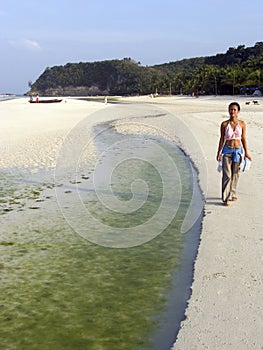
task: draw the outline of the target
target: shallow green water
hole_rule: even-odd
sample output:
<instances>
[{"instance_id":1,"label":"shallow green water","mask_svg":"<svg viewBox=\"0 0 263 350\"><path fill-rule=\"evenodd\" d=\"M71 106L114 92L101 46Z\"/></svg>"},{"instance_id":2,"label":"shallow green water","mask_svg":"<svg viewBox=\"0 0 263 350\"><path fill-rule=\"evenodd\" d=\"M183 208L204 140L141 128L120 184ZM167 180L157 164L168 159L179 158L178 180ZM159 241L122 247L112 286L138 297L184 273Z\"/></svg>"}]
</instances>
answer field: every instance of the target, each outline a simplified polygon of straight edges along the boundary
<instances>
[{"instance_id":1,"label":"shallow green water","mask_svg":"<svg viewBox=\"0 0 263 350\"><path fill-rule=\"evenodd\" d=\"M0 348L7 350L15 349L62 350L118 350L155 349L151 340L165 317L166 295L172 285L174 271L180 264L180 257L185 238L180 232L180 226L187 210L192 196L192 175L188 162L180 151L165 142L164 147L171 154L180 170L182 191L180 205L175 217L163 232L144 244L124 249L105 247L92 243L78 235L67 223L57 205L53 186L46 183L30 183L16 180L4 174L0 177L1 185L1 203L0 271L1 281L0 312ZM82 175L81 181L75 181L71 178L65 178L57 188L67 199L61 204L65 206L75 201L76 193L81 196L85 207L101 222L111 227L122 228L136 226L149 219L159 208L163 194L162 179L150 164L132 161L117 170L112 180L113 193L124 201L131 198L130 183L138 176L148 181L148 201L134 213L120 213L107 209L103 206L96 193L90 190L91 177ZM166 207L175 205L170 197L166 199ZM74 206L70 210L70 214L74 216ZM90 230L97 230L91 224ZM171 173L171 185L174 178Z\"/></svg>"}]
</instances>

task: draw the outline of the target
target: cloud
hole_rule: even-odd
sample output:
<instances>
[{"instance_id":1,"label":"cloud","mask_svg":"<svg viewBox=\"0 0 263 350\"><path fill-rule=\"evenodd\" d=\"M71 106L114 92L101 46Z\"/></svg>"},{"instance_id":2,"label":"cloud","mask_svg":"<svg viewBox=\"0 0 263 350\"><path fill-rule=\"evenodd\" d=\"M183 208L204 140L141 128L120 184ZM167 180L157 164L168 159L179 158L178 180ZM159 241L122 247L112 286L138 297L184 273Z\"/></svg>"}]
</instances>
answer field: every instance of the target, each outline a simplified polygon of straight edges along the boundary
<instances>
[{"instance_id":1,"label":"cloud","mask_svg":"<svg viewBox=\"0 0 263 350\"><path fill-rule=\"evenodd\" d=\"M37 52L42 50L42 49L39 43L36 41L28 39L20 39L22 40L10 41L9 40L9 44L14 47L20 49L22 49Z\"/></svg>"}]
</instances>

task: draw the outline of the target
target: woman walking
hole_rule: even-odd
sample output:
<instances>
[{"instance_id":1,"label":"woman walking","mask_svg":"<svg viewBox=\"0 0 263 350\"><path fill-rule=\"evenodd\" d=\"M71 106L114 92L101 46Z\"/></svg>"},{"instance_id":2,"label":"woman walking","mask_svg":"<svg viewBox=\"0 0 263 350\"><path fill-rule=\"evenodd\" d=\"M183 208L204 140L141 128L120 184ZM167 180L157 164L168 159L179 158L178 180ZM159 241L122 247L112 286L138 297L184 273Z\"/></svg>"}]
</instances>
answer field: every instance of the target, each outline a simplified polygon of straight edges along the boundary
<instances>
[{"instance_id":1,"label":"woman walking","mask_svg":"<svg viewBox=\"0 0 263 350\"><path fill-rule=\"evenodd\" d=\"M252 160L248 152L246 137L246 126L245 122L238 119L238 115L240 111L240 105L236 102L231 102L228 108L229 119L221 123L220 132L220 137L216 159L218 161L222 161L222 200L224 205L229 206L229 201L237 201L236 190L239 177L240 165L243 155L251 161Z\"/></svg>"}]
</instances>

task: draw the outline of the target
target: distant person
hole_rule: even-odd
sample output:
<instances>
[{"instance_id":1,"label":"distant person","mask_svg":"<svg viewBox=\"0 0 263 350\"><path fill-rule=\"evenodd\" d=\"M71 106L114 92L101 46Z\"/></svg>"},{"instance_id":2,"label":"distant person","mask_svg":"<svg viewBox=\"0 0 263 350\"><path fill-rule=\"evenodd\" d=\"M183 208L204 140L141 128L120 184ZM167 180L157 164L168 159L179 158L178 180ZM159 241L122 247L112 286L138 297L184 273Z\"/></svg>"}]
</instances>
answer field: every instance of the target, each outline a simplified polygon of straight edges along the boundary
<instances>
[{"instance_id":1,"label":"distant person","mask_svg":"<svg viewBox=\"0 0 263 350\"><path fill-rule=\"evenodd\" d=\"M216 158L218 162L222 161L222 201L225 206L229 206L231 201L237 201L236 191L239 175L241 161L243 156L247 158L251 161L251 157L248 152L246 136L246 126L245 122L238 119L238 115L240 111L240 105L236 102L231 102L228 108L229 119L221 123L220 132L220 137L217 154Z\"/></svg>"},{"instance_id":2,"label":"distant person","mask_svg":"<svg viewBox=\"0 0 263 350\"><path fill-rule=\"evenodd\" d=\"M104 103L107 104L107 100L108 100L106 95L104 98Z\"/></svg>"},{"instance_id":3,"label":"distant person","mask_svg":"<svg viewBox=\"0 0 263 350\"><path fill-rule=\"evenodd\" d=\"M36 98L36 103L39 103L39 95L37 93Z\"/></svg>"}]
</instances>

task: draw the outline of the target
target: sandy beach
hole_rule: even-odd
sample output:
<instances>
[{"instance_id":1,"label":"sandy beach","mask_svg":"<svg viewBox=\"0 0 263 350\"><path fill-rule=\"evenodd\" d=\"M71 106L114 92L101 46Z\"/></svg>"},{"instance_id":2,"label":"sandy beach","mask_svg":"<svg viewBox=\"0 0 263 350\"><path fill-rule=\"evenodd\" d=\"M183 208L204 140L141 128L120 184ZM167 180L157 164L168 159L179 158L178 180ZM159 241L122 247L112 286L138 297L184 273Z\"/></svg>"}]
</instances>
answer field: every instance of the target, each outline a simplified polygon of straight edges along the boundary
<instances>
[{"instance_id":1,"label":"sandy beach","mask_svg":"<svg viewBox=\"0 0 263 350\"><path fill-rule=\"evenodd\" d=\"M263 113L263 98L256 98L259 104L251 103L255 98L226 96L193 98L183 96L150 98L146 96L142 97L119 98L129 109L129 116L120 113L115 116L113 104L97 102L84 101L68 98L57 104L43 105L30 105L27 99L18 99L0 102L0 169L8 170L14 168L46 169L56 167L57 158L62 145L69 132L85 118L91 121L87 123L89 130L98 123L114 120L114 126L119 132L128 133L155 132L171 140L175 140L191 159L199 174L200 186L205 198L204 216L197 258L194 264L194 278L191 297L173 350L202 350L206 349L221 350L258 350L263 348L262 262L262 253L263 161L262 145ZM217 171L216 153L219 139L219 127L222 121L228 118L227 107L231 101L238 101L241 106L240 118L246 122L248 146L253 160L250 170L240 174L237 196L239 200L228 207L224 207L221 202L221 175ZM137 118L133 120L133 107L140 108L140 105L155 108L157 117ZM144 123L144 128L137 128L140 123Z\"/></svg>"},{"instance_id":2,"label":"sandy beach","mask_svg":"<svg viewBox=\"0 0 263 350\"><path fill-rule=\"evenodd\" d=\"M192 287L192 294L173 350L234 349L263 349L262 327L263 323L262 304L262 228L263 222L261 214L263 183L261 164L263 160L261 135L263 126L262 116L263 108L263 98L257 99L259 105L253 103L253 97L229 97L205 97L197 99L185 98L156 98L158 104L181 119L186 124L200 144L206 164L204 168L201 163L200 156L193 147L188 147L182 140L182 146L199 170L200 184L205 197L205 205L200 244L197 258L194 267L194 279ZM221 175L215 171L217 165L215 160L219 136L219 126L224 119L228 119L227 106L231 101L238 101L241 106L240 119L246 122L249 149L253 160L251 169L247 172L240 174L238 190L238 201L229 207L223 207L220 199L221 181ZM167 123L163 121L159 125L162 129L178 131L170 119ZM207 170L207 179L204 175Z\"/></svg>"}]
</instances>

